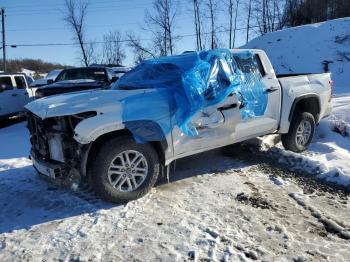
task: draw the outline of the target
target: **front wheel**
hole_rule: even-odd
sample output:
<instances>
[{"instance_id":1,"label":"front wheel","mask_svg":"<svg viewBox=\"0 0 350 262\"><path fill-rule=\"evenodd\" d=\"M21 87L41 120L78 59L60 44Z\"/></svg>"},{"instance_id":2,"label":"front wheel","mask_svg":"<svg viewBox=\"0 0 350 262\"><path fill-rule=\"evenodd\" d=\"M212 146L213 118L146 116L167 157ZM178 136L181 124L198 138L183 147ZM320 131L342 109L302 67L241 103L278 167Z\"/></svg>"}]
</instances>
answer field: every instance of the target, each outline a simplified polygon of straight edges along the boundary
<instances>
[{"instance_id":1,"label":"front wheel","mask_svg":"<svg viewBox=\"0 0 350 262\"><path fill-rule=\"evenodd\" d=\"M158 155L154 148L149 144L139 144L129 137L118 137L107 142L101 146L96 155L94 162L90 171L90 180L96 193L107 200L118 203L123 203L129 201L134 200L143 196L149 191L156 182L159 172L160 167Z\"/></svg>"},{"instance_id":2,"label":"front wheel","mask_svg":"<svg viewBox=\"0 0 350 262\"><path fill-rule=\"evenodd\" d=\"M288 150L299 153L305 151L311 142L314 134L315 126L315 119L313 115L307 112L299 113L297 111L293 117L290 127L289 132L286 134L282 135L282 143L284 147Z\"/></svg>"}]
</instances>

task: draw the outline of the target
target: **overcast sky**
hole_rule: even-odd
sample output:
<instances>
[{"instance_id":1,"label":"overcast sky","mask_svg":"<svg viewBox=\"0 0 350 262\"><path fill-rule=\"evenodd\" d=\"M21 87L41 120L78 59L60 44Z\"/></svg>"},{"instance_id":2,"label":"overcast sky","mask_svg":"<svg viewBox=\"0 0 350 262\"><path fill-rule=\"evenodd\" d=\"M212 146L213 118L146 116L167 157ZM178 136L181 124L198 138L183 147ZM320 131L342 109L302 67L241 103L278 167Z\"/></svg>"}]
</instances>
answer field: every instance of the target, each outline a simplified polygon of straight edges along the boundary
<instances>
[{"instance_id":1,"label":"overcast sky","mask_svg":"<svg viewBox=\"0 0 350 262\"><path fill-rule=\"evenodd\" d=\"M4 7L6 11L6 43L11 45L30 44L73 43L73 34L67 27L63 20L64 0L0 0L0 7ZM123 33L132 31L141 37L146 39L152 37L148 33L140 29L144 21L145 9L151 10L153 0L90 0L86 24L87 37L89 41L102 41L103 34L107 33L108 31L118 29ZM7 55L8 59L15 58L39 58L46 61L72 65L79 65L77 46L70 45L68 46L27 47L7 48ZM187 36L194 34L193 16L190 11L192 6L189 0L180 0L180 4L179 8L180 12L177 23L176 34L185 36L177 43L176 50L178 53L188 50L194 50L195 46L195 40L194 36ZM225 9L222 7L218 14L219 18L219 24L224 27L220 30L225 30L224 26L226 26L228 22L225 16ZM238 35L237 44L240 45L244 44L244 39L245 30L239 30ZM131 65L134 59L133 55L129 50L125 65ZM227 43L226 36L221 36L222 47L226 47ZM242 17L245 14L243 6L239 12ZM237 27L243 27L246 25L241 24ZM209 32L209 27L203 31Z\"/></svg>"}]
</instances>

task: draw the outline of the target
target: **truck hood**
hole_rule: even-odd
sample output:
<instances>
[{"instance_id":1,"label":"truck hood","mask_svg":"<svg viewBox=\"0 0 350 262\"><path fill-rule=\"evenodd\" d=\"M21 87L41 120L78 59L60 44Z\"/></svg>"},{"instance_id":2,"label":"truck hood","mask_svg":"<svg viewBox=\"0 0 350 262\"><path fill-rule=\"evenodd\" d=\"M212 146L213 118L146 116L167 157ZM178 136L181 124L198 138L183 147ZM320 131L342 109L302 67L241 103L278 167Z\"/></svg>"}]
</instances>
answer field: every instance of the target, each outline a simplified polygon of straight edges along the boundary
<instances>
[{"instance_id":1,"label":"truck hood","mask_svg":"<svg viewBox=\"0 0 350 262\"><path fill-rule=\"evenodd\" d=\"M95 90L64 94L38 99L26 105L25 108L36 115L43 119L53 117L77 114L89 111L95 111L99 113L109 112L115 110L120 110L120 104L123 99L130 96L147 92L152 92L152 90L146 90L140 89L138 90Z\"/></svg>"}]
</instances>

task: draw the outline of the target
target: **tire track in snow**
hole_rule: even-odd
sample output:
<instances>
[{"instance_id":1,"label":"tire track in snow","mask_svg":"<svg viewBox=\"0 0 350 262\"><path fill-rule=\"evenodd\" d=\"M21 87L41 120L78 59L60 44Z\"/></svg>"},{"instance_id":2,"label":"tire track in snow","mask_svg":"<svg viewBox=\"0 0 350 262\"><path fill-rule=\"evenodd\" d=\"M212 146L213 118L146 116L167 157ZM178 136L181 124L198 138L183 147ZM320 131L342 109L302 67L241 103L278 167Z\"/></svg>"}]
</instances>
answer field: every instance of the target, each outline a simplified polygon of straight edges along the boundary
<instances>
[{"instance_id":1,"label":"tire track in snow","mask_svg":"<svg viewBox=\"0 0 350 262\"><path fill-rule=\"evenodd\" d=\"M308 204L305 200L300 194L296 193L289 193L289 196L293 199L301 206L305 209L309 211L310 211L311 215L316 218L319 222L323 224L326 231L330 233L338 235L341 238L348 240L350 240L350 227L345 227L347 226L343 223L330 218L329 215L326 215L321 212Z\"/></svg>"}]
</instances>

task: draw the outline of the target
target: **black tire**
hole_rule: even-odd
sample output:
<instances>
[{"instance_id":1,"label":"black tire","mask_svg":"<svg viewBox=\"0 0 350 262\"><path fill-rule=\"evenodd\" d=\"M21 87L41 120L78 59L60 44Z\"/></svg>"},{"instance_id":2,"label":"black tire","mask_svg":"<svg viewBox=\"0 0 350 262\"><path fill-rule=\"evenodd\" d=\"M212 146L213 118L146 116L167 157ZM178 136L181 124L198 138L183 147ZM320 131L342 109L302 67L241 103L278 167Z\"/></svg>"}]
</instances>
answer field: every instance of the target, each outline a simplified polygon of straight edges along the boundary
<instances>
[{"instance_id":1,"label":"black tire","mask_svg":"<svg viewBox=\"0 0 350 262\"><path fill-rule=\"evenodd\" d=\"M282 137L282 143L285 149L298 153L305 151L307 149L311 142L314 134L315 128L315 120L314 116L310 113L306 112L295 112L290 126L289 131L287 134L283 134ZM309 123L311 127L311 133L309 139L302 145L297 143L297 139L296 139L298 127L304 121L305 121Z\"/></svg>"},{"instance_id":2,"label":"black tire","mask_svg":"<svg viewBox=\"0 0 350 262\"><path fill-rule=\"evenodd\" d=\"M131 137L126 136L122 136L110 140L104 143L97 151L90 169L89 172L91 186L92 186L97 194L106 200L117 203L123 203L140 198L148 193L155 183L159 174L160 167L159 158L157 152L150 144L140 144L135 142ZM108 178L108 170L110 165L117 155L128 150L133 150L142 154L146 158L148 170L146 177L140 186L133 191L129 192L123 192L113 187Z\"/></svg>"}]
</instances>

